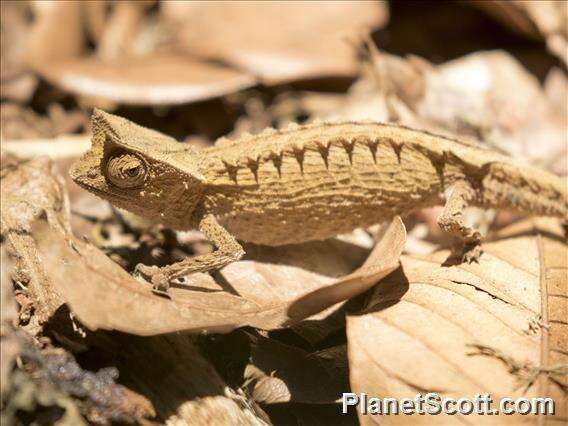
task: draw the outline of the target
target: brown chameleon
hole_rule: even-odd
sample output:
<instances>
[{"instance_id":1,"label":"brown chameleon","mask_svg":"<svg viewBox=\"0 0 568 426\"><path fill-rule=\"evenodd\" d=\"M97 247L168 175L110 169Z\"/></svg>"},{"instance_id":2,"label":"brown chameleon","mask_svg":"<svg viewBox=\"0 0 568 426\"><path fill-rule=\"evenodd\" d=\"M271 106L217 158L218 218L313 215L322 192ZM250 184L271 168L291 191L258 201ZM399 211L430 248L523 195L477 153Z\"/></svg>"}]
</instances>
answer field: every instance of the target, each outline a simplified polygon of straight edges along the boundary
<instances>
[{"instance_id":1,"label":"brown chameleon","mask_svg":"<svg viewBox=\"0 0 568 426\"><path fill-rule=\"evenodd\" d=\"M219 268L242 257L244 252L237 240L272 246L323 239L418 209L438 205L445 206L438 220L441 228L460 238L467 246L466 257L469 261L479 254L480 233L464 223L463 210L468 205L490 208L508 208L521 213L567 218L568 200L566 181L555 175L518 163L503 155L479 146L392 124L366 123L334 123L294 126L278 131L271 128L256 136L247 135L236 141L220 140L216 146L198 151L158 132L137 125L123 118L96 109L92 117L93 129L92 148L72 167L71 176L78 184L115 205L171 228L181 230L198 228L217 247L214 252L193 257L165 267L138 265L138 271L152 282L156 290L165 291L172 280L194 272Z\"/></svg>"}]
</instances>

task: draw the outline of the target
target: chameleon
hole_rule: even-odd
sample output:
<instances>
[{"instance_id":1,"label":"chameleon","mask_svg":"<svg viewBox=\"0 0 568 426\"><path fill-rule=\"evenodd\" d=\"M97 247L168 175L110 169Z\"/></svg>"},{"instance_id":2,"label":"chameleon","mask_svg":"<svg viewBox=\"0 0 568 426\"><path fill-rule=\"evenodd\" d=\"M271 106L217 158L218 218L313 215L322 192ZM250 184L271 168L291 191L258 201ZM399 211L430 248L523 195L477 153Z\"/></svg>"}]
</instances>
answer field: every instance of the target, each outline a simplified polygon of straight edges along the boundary
<instances>
[{"instance_id":1,"label":"chameleon","mask_svg":"<svg viewBox=\"0 0 568 426\"><path fill-rule=\"evenodd\" d=\"M116 206L176 230L199 229L214 246L214 251L161 267L139 264L135 270L153 284L154 291L166 292L171 282L190 273L215 270L241 258L245 253L239 241L275 246L324 239L416 210L437 205L445 206L437 220L439 227L462 240L464 260L473 261L480 253L481 233L464 221L464 209L468 206L491 208L507 208L519 213L557 217L567 221L568 201L567 181L557 175L523 164L474 142L466 142L394 124L363 122L296 124L282 130L268 129L257 135L244 135L234 140L222 138L213 146L198 150L156 131L138 125L124 118L96 109L92 117L92 146L71 168L70 175L77 184Z\"/></svg>"}]
</instances>

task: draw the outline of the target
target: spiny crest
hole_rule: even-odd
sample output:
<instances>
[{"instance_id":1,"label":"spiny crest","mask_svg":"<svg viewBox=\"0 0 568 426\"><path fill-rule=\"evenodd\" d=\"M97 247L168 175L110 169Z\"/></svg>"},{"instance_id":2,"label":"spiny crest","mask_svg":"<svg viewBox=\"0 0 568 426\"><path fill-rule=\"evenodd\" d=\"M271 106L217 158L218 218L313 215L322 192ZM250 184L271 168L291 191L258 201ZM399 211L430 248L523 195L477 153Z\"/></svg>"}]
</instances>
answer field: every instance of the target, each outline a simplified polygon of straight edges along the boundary
<instances>
[{"instance_id":1,"label":"spiny crest","mask_svg":"<svg viewBox=\"0 0 568 426\"><path fill-rule=\"evenodd\" d=\"M317 140L319 141L314 141L315 149L319 152L322 157L324 161L326 169L329 168L328 161L330 146L330 141L324 142Z\"/></svg>"},{"instance_id":2,"label":"spiny crest","mask_svg":"<svg viewBox=\"0 0 568 426\"><path fill-rule=\"evenodd\" d=\"M304 169L303 170L303 165L305 154L305 146L292 145L292 146L289 152L295 157L300 167L301 173L303 173Z\"/></svg>"},{"instance_id":3,"label":"spiny crest","mask_svg":"<svg viewBox=\"0 0 568 426\"><path fill-rule=\"evenodd\" d=\"M365 139L361 141L361 142L368 146L370 151L373 158L373 161L376 165L377 161L377 160L376 156L379 143L379 140L375 138L376 139L362 138L358 138L361 139Z\"/></svg>"},{"instance_id":4,"label":"spiny crest","mask_svg":"<svg viewBox=\"0 0 568 426\"><path fill-rule=\"evenodd\" d=\"M229 176L231 180L233 180L236 184L237 182L237 175L239 167L238 164L234 163L234 162L223 159L222 161Z\"/></svg>"},{"instance_id":5,"label":"spiny crest","mask_svg":"<svg viewBox=\"0 0 568 426\"><path fill-rule=\"evenodd\" d=\"M394 151L397 158L397 160L400 164L401 160L402 143L401 145L401 143L394 140L394 139L389 138L385 141L391 146Z\"/></svg>"},{"instance_id":6,"label":"spiny crest","mask_svg":"<svg viewBox=\"0 0 568 426\"><path fill-rule=\"evenodd\" d=\"M349 161L352 165L354 147L356 140L354 139L339 138L338 142L345 150L349 158Z\"/></svg>"},{"instance_id":7,"label":"spiny crest","mask_svg":"<svg viewBox=\"0 0 568 426\"><path fill-rule=\"evenodd\" d=\"M283 158L285 156L291 156L295 158L300 167L301 173L304 173L304 163L306 151L311 150L318 152L321 156L325 164L326 169L329 168L329 158L331 146L341 147L345 151L349 158L349 162L353 165L353 157L356 146L367 147L372 155L375 164L377 161L377 155L378 147L381 142L391 146L395 153L399 162L401 161L402 144L391 138L370 138L363 135L352 137L345 137L341 136L329 139L323 138L314 139L301 144L297 143L289 145L280 150L272 150L260 154L255 157L246 156L234 161L223 160L226 170L232 180L236 182L237 171L241 168L248 168L253 174L258 184L258 171L261 163L271 161L281 177ZM321 122L316 122L311 124L300 126L294 123L285 130L298 129L304 129L313 126L321 126ZM260 134L265 135L271 135L283 132L271 128L267 128ZM247 133L240 136L239 141L229 141L232 143L237 143L241 142L245 139L257 137ZM221 139L222 143L226 143L227 140Z\"/></svg>"},{"instance_id":8,"label":"spiny crest","mask_svg":"<svg viewBox=\"0 0 568 426\"><path fill-rule=\"evenodd\" d=\"M281 176L281 169L283 158L283 152L276 152L272 151L268 153L263 157L267 160L272 161L279 175L280 178Z\"/></svg>"},{"instance_id":9,"label":"spiny crest","mask_svg":"<svg viewBox=\"0 0 568 426\"><path fill-rule=\"evenodd\" d=\"M255 178L255 180L258 184L258 171L260 160L260 156L257 156L253 158L251 157L247 157L243 160L241 164L244 166L249 168L253 174Z\"/></svg>"}]
</instances>

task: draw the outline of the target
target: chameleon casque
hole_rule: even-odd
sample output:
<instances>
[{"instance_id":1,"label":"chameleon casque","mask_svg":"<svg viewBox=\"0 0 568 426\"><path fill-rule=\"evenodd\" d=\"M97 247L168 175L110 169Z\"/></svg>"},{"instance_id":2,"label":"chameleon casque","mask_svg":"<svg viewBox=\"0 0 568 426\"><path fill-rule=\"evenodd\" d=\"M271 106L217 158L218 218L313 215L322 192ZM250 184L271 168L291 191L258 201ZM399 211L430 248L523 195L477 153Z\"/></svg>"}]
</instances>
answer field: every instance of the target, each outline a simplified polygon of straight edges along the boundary
<instances>
[{"instance_id":1,"label":"chameleon casque","mask_svg":"<svg viewBox=\"0 0 568 426\"><path fill-rule=\"evenodd\" d=\"M196 256L165 267L138 265L137 270L151 281L157 291L166 291L170 281L190 273L219 268L242 257L244 252L237 240L267 245L279 245L323 239L415 210L436 205L446 205L437 221L441 228L460 238L473 254L480 241L480 233L463 223L463 209L469 205L491 208L507 208L527 214L567 218L568 200L566 181L556 175L517 163L505 156L477 145L391 124L367 123L334 123L294 126L278 131L271 128L256 136L246 135L235 141L221 140L213 147L197 150L160 133L137 125L123 118L95 109L92 120L93 128L92 148L73 166L70 175L76 183L113 204L158 223L179 230L199 228L217 248L212 253Z\"/></svg>"}]
</instances>

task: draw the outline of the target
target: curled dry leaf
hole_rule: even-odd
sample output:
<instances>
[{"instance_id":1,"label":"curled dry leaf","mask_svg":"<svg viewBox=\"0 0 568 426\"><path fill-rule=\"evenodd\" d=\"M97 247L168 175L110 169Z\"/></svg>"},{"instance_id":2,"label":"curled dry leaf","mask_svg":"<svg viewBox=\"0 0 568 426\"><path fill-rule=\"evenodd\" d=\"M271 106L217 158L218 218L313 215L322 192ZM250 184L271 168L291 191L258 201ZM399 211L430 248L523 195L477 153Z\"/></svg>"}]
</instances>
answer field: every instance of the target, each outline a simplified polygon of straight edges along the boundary
<instances>
[{"instance_id":1,"label":"curled dry leaf","mask_svg":"<svg viewBox=\"0 0 568 426\"><path fill-rule=\"evenodd\" d=\"M39 157L22 163L10 163L3 167L0 183L1 199L1 231L17 258L17 280L26 284L26 294L30 296L34 304L36 322L42 323L53 314L62 303L58 295L51 286L42 262L38 255L31 231L32 224L39 219L45 217L50 227L63 238L70 234L69 209L69 203L61 176L53 170L51 161L45 157Z\"/></svg>"},{"instance_id":2,"label":"curled dry leaf","mask_svg":"<svg viewBox=\"0 0 568 426\"><path fill-rule=\"evenodd\" d=\"M338 279L293 266L249 261L234 262L220 271L223 279L217 282L208 274L194 274L186 277L184 284L169 289L171 300L153 294L150 286L136 280L95 247L75 239L71 247L65 239L44 227L35 233L42 259L48 267L50 278L82 322L91 329L114 329L141 335L150 335L182 330L193 331L227 332L241 326L248 325L264 329L272 329L290 325L363 292L398 266L398 259L404 246L405 234L402 222L397 216L384 229L384 234L363 265L351 273Z\"/></svg>"},{"instance_id":3,"label":"curled dry leaf","mask_svg":"<svg viewBox=\"0 0 568 426\"><path fill-rule=\"evenodd\" d=\"M568 341L567 269L568 265L568 247L559 223L551 220L533 220L514 225L503 231L500 239L485 245L479 264L462 264L455 266L442 266L450 253L442 250L427 257L401 257L401 269L381 282L372 295L367 309L361 314L347 317L347 330L350 378L353 393L364 392L373 397L413 398L418 393L438 392L442 396L457 398L489 393L495 402L504 396L519 397L549 396L555 398L557 419L567 418L566 400L567 382L566 372ZM456 424L455 416L415 416L411 417L413 424ZM479 424L494 421L494 416L478 416L474 414L462 420ZM402 424L409 419L398 416L380 417L380 424ZM377 416L360 415L361 424L378 424ZM517 423L521 420L515 416L499 416L500 423Z\"/></svg>"},{"instance_id":4,"label":"curled dry leaf","mask_svg":"<svg viewBox=\"0 0 568 426\"><path fill-rule=\"evenodd\" d=\"M162 5L165 16L171 23L179 27L178 40L184 49L200 56L229 63L240 69L245 69L260 77L265 84L279 84L293 80L334 77L354 77L358 71L354 51L348 42L359 32L383 26L389 17L386 2L242 2L238 3L210 2L193 3L189 2L165 1Z\"/></svg>"},{"instance_id":5,"label":"curled dry leaf","mask_svg":"<svg viewBox=\"0 0 568 426\"><path fill-rule=\"evenodd\" d=\"M62 61L41 63L37 68L38 72L52 84L76 95L92 99L116 102L133 105L171 105L194 102L224 95L255 85L255 79L245 73L213 64L197 61L186 57L171 55L153 55L136 58L126 58L110 62L103 62L94 58L78 58Z\"/></svg>"},{"instance_id":6,"label":"curled dry leaf","mask_svg":"<svg viewBox=\"0 0 568 426\"><path fill-rule=\"evenodd\" d=\"M377 236L378 242L362 266L352 273L343 277L327 286L316 289L300 297L292 303L287 314L292 318L304 318L317 313L328 307L362 293L367 290L380 280L398 267L398 260L406 242L406 231L401 219L397 216L382 228Z\"/></svg>"},{"instance_id":7,"label":"curled dry leaf","mask_svg":"<svg viewBox=\"0 0 568 426\"><path fill-rule=\"evenodd\" d=\"M302 403L333 403L340 399L342 392L347 392L349 387L348 379L346 346L338 346L314 353L310 353L302 349L284 344L277 341L259 336L254 338L251 347L251 354L249 362L245 369L244 376L248 386L249 392L254 400L260 403L271 404L288 402L292 401Z\"/></svg>"}]
</instances>

